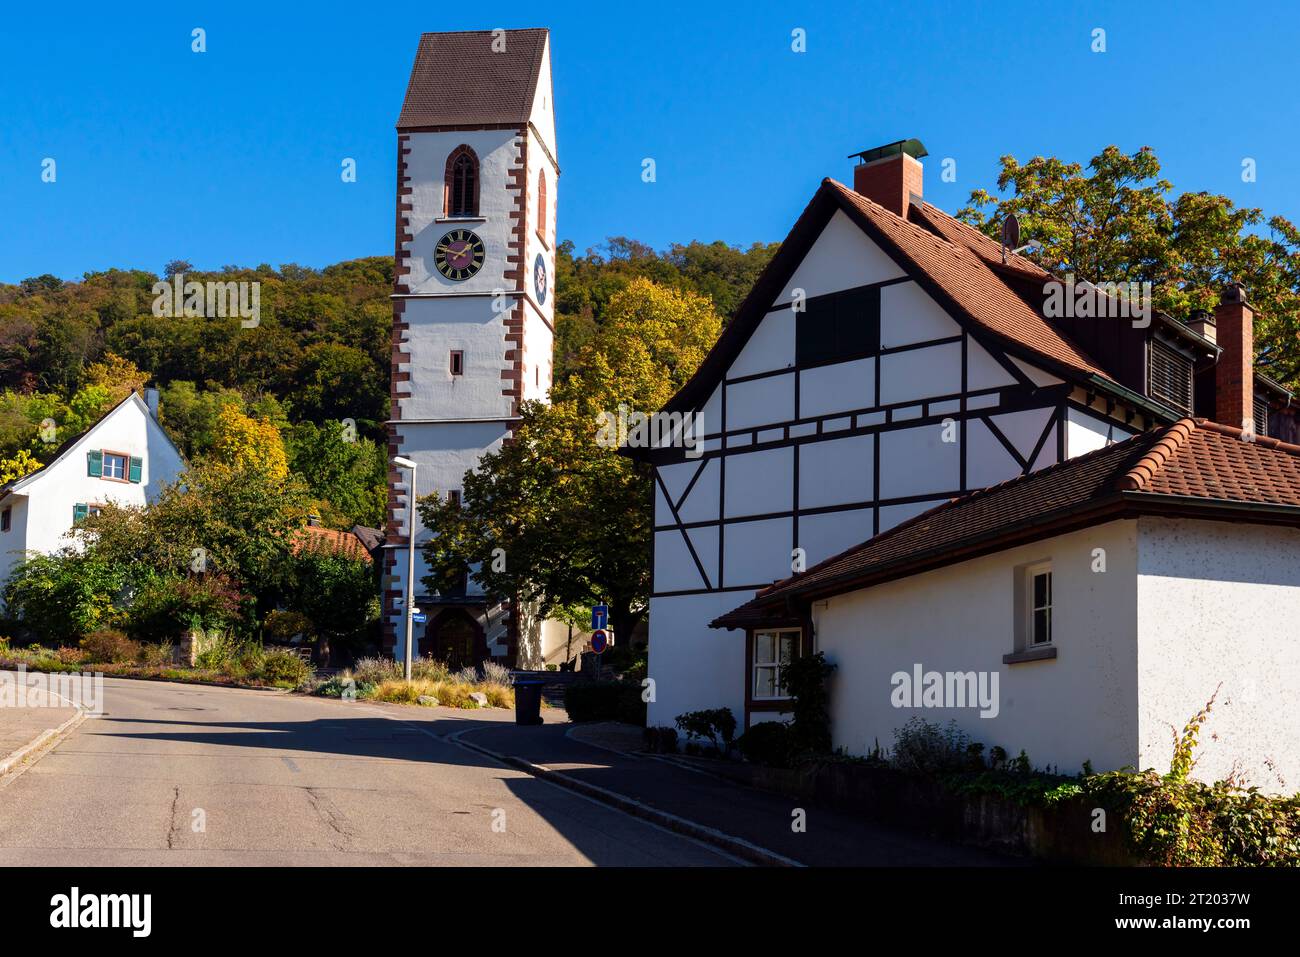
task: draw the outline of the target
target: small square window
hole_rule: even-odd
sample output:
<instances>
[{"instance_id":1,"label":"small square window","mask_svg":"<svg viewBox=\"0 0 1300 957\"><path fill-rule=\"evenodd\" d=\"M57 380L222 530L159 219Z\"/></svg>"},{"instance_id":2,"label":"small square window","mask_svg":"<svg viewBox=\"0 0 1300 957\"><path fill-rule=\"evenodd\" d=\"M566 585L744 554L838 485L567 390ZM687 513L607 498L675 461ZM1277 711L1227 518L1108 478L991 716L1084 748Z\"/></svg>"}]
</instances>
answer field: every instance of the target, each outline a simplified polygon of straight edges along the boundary
<instances>
[{"instance_id":1,"label":"small square window","mask_svg":"<svg viewBox=\"0 0 1300 957\"><path fill-rule=\"evenodd\" d=\"M109 479L126 480L128 463L127 456L105 452L103 456L102 476Z\"/></svg>"},{"instance_id":2,"label":"small square window","mask_svg":"<svg viewBox=\"0 0 1300 957\"><path fill-rule=\"evenodd\" d=\"M462 350L452 350L450 353L450 362L449 366L451 375L456 376L461 376L464 372L464 355Z\"/></svg>"}]
</instances>

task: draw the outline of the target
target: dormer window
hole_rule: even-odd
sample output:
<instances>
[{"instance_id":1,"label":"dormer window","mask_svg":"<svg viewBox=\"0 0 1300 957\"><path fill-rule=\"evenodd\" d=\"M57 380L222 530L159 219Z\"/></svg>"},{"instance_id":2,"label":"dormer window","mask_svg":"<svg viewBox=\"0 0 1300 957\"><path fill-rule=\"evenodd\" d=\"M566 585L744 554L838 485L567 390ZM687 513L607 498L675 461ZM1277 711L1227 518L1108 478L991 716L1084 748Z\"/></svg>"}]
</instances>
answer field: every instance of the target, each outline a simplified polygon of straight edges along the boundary
<instances>
[{"instance_id":1,"label":"dormer window","mask_svg":"<svg viewBox=\"0 0 1300 957\"><path fill-rule=\"evenodd\" d=\"M1163 340L1154 337L1149 343L1148 366L1148 396L1190 415L1193 405L1193 363L1191 358Z\"/></svg>"},{"instance_id":2,"label":"dormer window","mask_svg":"<svg viewBox=\"0 0 1300 957\"><path fill-rule=\"evenodd\" d=\"M473 150L467 145L461 145L454 150L447 160L445 178L445 209L447 217L456 218L473 218L479 216L479 165L477 157Z\"/></svg>"}]
</instances>

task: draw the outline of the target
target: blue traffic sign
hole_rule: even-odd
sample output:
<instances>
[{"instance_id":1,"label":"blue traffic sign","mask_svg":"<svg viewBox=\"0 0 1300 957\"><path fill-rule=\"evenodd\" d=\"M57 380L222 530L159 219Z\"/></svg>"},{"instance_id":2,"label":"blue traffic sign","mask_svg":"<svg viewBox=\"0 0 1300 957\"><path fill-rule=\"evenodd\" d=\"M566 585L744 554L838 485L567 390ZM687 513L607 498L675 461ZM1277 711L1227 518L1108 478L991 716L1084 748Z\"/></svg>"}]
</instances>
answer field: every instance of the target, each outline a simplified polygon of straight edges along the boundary
<instances>
[{"instance_id":1,"label":"blue traffic sign","mask_svg":"<svg viewBox=\"0 0 1300 957\"><path fill-rule=\"evenodd\" d=\"M412 621L415 623L423 624L427 622L428 615L424 613L417 613L412 615Z\"/></svg>"},{"instance_id":2,"label":"blue traffic sign","mask_svg":"<svg viewBox=\"0 0 1300 957\"><path fill-rule=\"evenodd\" d=\"M608 633L603 629L597 629L592 632L591 641L592 651L598 655L603 653L607 648L609 644L608 639Z\"/></svg>"},{"instance_id":3,"label":"blue traffic sign","mask_svg":"<svg viewBox=\"0 0 1300 957\"><path fill-rule=\"evenodd\" d=\"M592 629L603 629L607 627L608 623L608 604L597 604L592 607Z\"/></svg>"}]
</instances>

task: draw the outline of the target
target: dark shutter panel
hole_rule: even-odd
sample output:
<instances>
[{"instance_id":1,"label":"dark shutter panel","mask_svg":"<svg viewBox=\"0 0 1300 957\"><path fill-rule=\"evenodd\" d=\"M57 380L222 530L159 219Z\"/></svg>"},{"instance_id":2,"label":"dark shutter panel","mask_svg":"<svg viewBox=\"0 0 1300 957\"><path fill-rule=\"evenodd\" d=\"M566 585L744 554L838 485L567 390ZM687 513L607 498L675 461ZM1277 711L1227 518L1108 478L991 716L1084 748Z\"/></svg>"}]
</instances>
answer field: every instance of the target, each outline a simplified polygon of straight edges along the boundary
<instances>
[{"instance_id":1,"label":"dark shutter panel","mask_svg":"<svg viewBox=\"0 0 1300 957\"><path fill-rule=\"evenodd\" d=\"M832 360L836 357L835 310L834 297L824 296L805 301L805 310L795 313L796 331L796 361L799 366L804 367Z\"/></svg>"},{"instance_id":2,"label":"dark shutter panel","mask_svg":"<svg viewBox=\"0 0 1300 957\"><path fill-rule=\"evenodd\" d=\"M1269 436L1269 408L1268 403L1263 398L1255 397L1253 404L1254 428L1255 435L1260 436Z\"/></svg>"},{"instance_id":3,"label":"dark shutter panel","mask_svg":"<svg viewBox=\"0 0 1300 957\"><path fill-rule=\"evenodd\" d=\"M130 457L129 462L128 477L130 482L137 483L141 482L142 468L142 459L138 457Z\"/></svg>"},{"instance_id":4,"label":"dark shutter panel","mask_svg":"<svg viewBox=\"0 0 1300 957\"><path fill-rule=\"evenodd\" d=\"M102 450L91 450L87 452L88 458L88 475L91 477L102 477L102 468L103 454Z\"/></svg>"},{"instance_id":5,"label":"dark shutter panel","mask_svg":"<svg viewBox=\"0 0 1300 957\"><path fill-rule=\"evenodd\" d=\"M83 503L74 504L74 524L78 523L85 519L88 515L88 505Z\"/></svg>"},{"instance_id":6,"label":"dark shutter panel","mask_svg":"<svg viewBox=\"0 0 1300 957\"><path fill-rule=\"evenodd\" d=\"M1150 343L1148 365L1148 392L1150 396L1178 410L1190 413L1192 408L1192 385L1193 365L1191 359L1161 340L1153 338Z\"/></svg>"},{"instance_id":7,"label":"dark shutter panel","mask_svg":"<svg viewBox=\"0 0 1300 957\"><path fill-rule=\"evenodd\" d=\"M879 287L843 292L836 296L836 349L834 357L841 360L876 354L879 350L881 293Z\"/></svg>"}]
</instances>

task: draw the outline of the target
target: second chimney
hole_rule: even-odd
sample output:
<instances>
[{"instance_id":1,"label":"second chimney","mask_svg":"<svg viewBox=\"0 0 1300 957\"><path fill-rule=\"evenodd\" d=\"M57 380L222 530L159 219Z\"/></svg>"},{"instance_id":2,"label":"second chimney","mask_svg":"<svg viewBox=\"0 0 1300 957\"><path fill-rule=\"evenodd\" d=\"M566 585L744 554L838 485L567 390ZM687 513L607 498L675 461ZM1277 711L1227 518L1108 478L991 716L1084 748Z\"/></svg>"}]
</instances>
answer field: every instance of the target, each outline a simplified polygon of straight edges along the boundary
<instances>
[{"instance_id":1,"label":"second chimney","mask_svg":"<svg viewBox=\"0 0 1300 957\"><path fill-rule=\"evenodd\" d=\"M904 219L912 201L920 202L923 192L923 168L919 158L929 155L919 140L907 139L851 155L859 159L859 163L854 169L854 190Z\"/></svg>"},{"instance_id":2,"label":"second chimney","mask_svg":"<svg viewBox=\"0 0 1300 957\"><path fill-rule=\"evenodd\" d=\"M1216 388L1215 419L1222 424L1254 431L1253 386L1254 366L1253 343L1253 311L1247 303L1246 289L1242 284L1233 282L1224 288L1214 314L1218 344L1222 350L1215 372Z\"/></svg>"}]
</instances>

